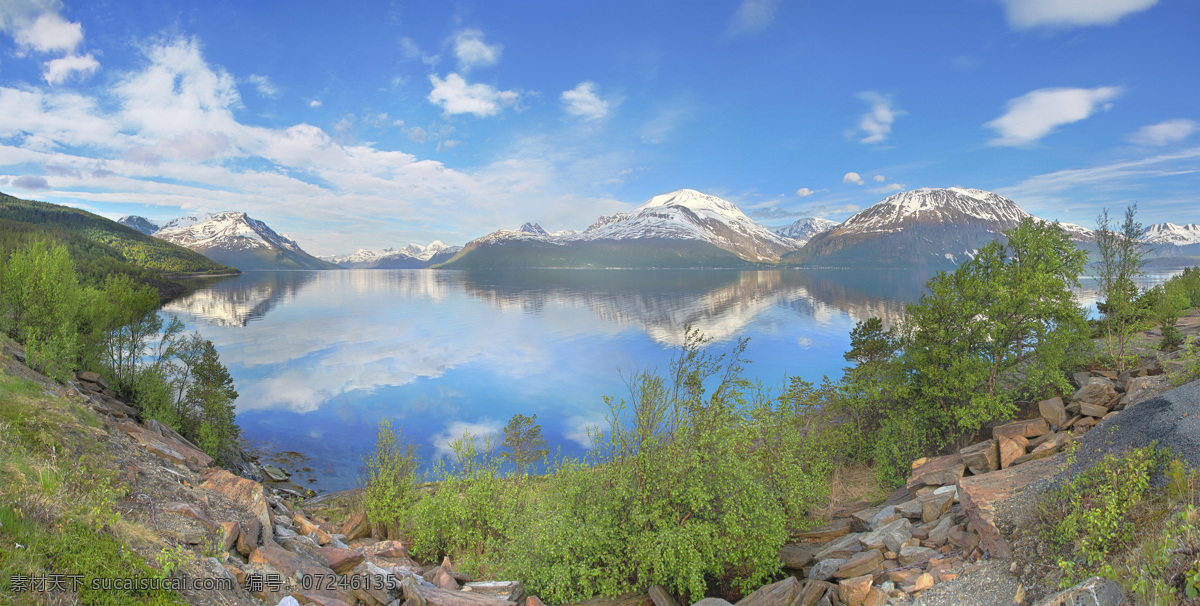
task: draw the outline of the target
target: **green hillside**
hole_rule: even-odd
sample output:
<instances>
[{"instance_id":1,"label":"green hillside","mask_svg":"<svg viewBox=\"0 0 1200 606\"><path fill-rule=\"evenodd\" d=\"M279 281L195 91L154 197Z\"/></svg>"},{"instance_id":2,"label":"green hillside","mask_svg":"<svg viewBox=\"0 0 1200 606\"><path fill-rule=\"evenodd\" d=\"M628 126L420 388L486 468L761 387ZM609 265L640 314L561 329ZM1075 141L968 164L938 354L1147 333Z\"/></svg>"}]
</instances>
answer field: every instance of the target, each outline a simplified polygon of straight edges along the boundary
<instances>
[{"instance_id":1,"label":"green hillside","mask_svg":"<svg viewBox=\"0 0 1200 606\"><path fill-rule=\"evenodd\" d=\"M43 202L24 200L0 193L0 251L9 251L15 246L34 238L59 242L67 246L85 278L89 279L116 271L124 273L150 271L157 275L207 273L219 273L233 270L188 249L148 236L110 220L83 210ZM132 269L119 270L119 263L129 264Z\"/></svg>"}]
</instances>

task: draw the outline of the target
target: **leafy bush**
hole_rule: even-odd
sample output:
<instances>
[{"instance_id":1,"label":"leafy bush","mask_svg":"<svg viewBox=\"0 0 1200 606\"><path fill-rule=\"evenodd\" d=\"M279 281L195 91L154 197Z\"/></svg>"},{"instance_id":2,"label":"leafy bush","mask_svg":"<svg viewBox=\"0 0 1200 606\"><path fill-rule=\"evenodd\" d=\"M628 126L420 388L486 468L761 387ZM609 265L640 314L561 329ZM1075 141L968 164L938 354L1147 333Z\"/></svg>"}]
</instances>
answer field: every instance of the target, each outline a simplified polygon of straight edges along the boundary
<instances>
[{"instance_id":1,"label":"leafy bush","mask_svg":"<svg viewBox=\"0 0 1200 606\"><path fill-rule=\"evenodd\" d=\"M362 500L362 507L372 525L390 535L396 535L399 529L397 524L407 519L409 511L416 499L417 482L416 473L419 464L414 445L404 439L398 430L393 430L390 420L384 419L378 428L376 446L373 452L364 457L365 485Z\"/></svg>"}]
</instances>

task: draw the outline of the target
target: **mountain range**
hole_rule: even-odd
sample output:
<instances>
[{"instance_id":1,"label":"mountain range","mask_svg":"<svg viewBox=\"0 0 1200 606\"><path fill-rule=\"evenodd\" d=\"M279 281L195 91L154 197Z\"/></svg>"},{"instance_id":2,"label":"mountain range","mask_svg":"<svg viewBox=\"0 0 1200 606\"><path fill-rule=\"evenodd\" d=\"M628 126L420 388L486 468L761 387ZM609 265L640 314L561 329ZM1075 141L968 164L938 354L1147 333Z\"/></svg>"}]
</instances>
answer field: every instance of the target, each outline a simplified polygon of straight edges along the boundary
<instances>
[{"instance_id":1,"label":"mountain range","mask_svg":"<svg viewBox=\"0 0 1200 606\"><path fill-rule=\"evenodd\" d=\"M462 246L449 246L436 240L425 246L411 243L402 249L389 248L379 251L360 249L351 255L322 257L322 260L350 269L421 269L447 261L463 248Z\"/></svg>"}]
</instances>

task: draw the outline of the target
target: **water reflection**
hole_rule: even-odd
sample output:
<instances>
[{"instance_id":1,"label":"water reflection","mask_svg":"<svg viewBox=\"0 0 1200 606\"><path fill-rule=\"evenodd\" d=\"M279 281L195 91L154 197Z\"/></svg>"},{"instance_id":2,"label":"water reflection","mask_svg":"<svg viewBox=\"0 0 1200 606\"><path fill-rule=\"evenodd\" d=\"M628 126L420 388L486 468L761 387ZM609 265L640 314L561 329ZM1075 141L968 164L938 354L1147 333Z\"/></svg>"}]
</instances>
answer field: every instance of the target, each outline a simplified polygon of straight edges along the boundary
<instances>
[{"instance_id":1,"label":"water reflection","mask_svg":"<svg viewBox=\"0 0 1200 606\"><path fill-rule=\"evenodd\" d=\"M238 420L247 436L324 460L320 485L331 489L352 487L359 457L373 444L376 425L382 417L396 417L428 461L444 454L446 443L466 430L478 433L496 432L513 413L537 414L549 443L577 453L587 446L586 426L602 422L606 409L601 396L625 391L617 370L665 366L688 324L725 345L739 337L750 337L748 376L776 386L789 373L812 380L839 375L853 323L874 316L897 322L906 302L917 299L929 274L892 271L700 270L613 271L535 270L484 273L418 270L366 270L307 272L249 272L231 279L199 284L196 291L164 306L215 342L239 389ZM1086 286L1080 293L1085 302L1095 301Z\"/></svg>"}]
</instances>

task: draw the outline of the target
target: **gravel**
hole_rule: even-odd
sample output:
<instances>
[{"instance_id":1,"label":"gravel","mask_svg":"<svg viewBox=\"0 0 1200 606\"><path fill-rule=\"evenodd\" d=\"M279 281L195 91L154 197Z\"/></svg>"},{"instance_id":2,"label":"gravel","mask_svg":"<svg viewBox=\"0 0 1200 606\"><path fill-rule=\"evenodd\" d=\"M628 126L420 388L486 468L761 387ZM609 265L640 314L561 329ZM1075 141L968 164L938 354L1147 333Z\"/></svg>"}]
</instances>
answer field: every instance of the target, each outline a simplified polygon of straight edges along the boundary
<instances>
[{"instance_id":1,"label":"gravel","mask_svg":"<svg viewBox=\"0 0 1200 606\"><path fill-rule=\"evenodd\" d=\"M936 584L911 603L916 606L1011 606L1020 584L1016 577L1009 572L1010 563L1005 560L992 559L982 563L978 568L953 580Z\"/></svg>"}]
</instances>

